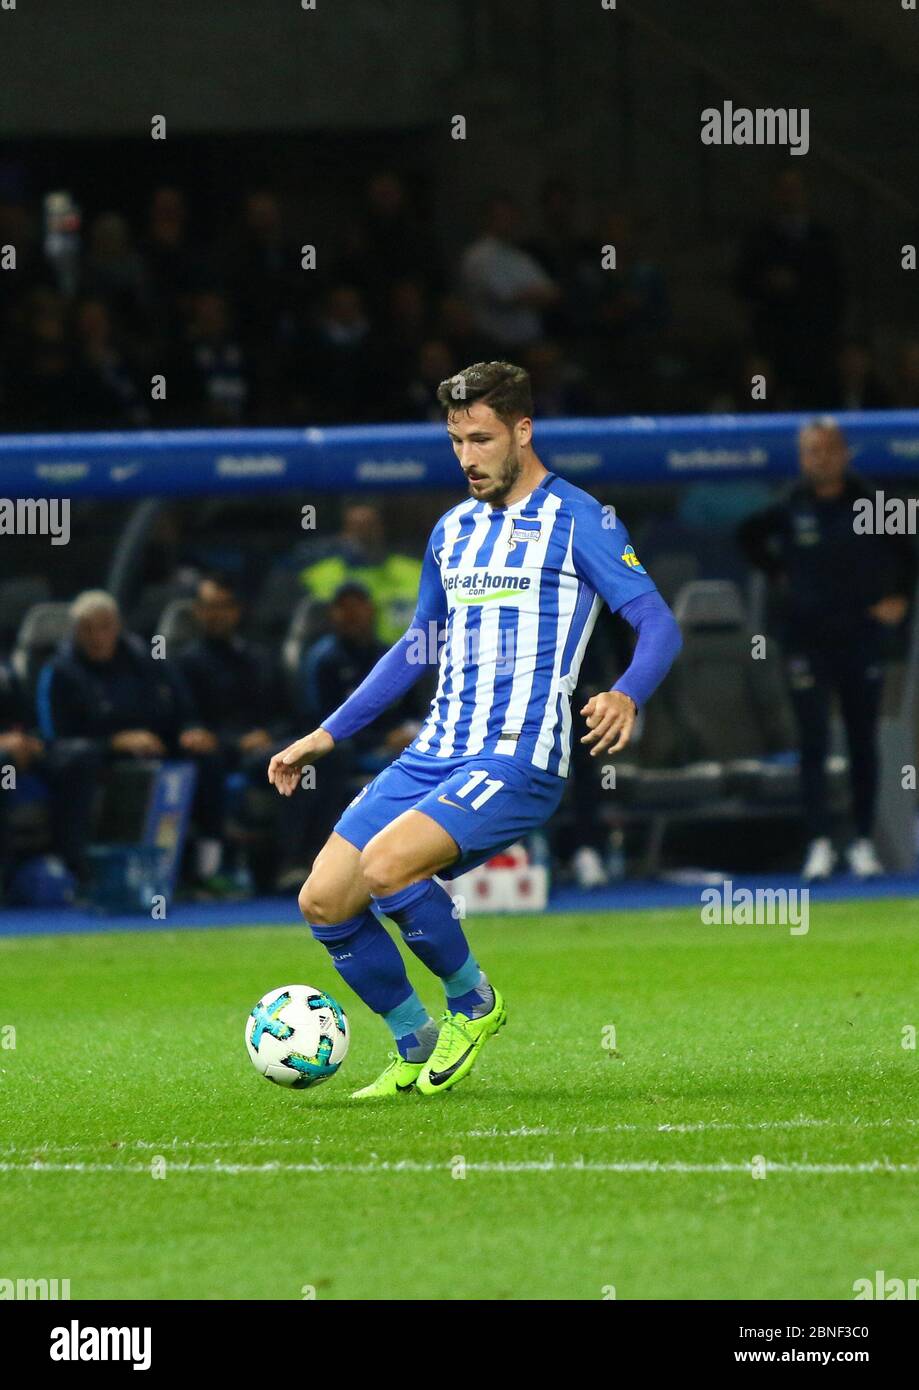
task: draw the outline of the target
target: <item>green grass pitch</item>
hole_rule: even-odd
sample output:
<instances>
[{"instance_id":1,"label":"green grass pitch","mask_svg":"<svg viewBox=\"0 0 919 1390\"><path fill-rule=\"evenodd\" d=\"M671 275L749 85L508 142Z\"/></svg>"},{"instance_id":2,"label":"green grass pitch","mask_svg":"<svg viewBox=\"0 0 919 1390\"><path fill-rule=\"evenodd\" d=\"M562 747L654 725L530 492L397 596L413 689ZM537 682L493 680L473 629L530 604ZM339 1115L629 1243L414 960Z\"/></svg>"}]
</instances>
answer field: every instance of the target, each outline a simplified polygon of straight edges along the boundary
<instances>
[{"instance_id":1,"label":"green grass pitch","mask_svg":"<svg viewBox=\"0 0 919 1390\"><path fill-rule=\"evenodd\" d=\"M855 1279L919 1276L919 1063L908 1030L919 1025L919 906L911 901L812 902L809 934L795 937L780 926L704 926L690 909L470 920L475 952L508 999L509 1021L466 1081L447 1096L358 1105L347 1094L382 1069L390 1043L383 1027L341 986L321 948L300 927L148 932L0 940L0 1173L0 1278L70 1278L72 1298L337 1299L603 1299L827 1298L852 1299ZM243 1028L248 1009L267 989L294 981L325 987L342 999L352 1021L352 1050L338 1077L311 1092L287 1092L259 1078L244 1053ZM410 958L409 971L432 1010L442 1007L436 983Z\"/></svg>"}]
</instances>

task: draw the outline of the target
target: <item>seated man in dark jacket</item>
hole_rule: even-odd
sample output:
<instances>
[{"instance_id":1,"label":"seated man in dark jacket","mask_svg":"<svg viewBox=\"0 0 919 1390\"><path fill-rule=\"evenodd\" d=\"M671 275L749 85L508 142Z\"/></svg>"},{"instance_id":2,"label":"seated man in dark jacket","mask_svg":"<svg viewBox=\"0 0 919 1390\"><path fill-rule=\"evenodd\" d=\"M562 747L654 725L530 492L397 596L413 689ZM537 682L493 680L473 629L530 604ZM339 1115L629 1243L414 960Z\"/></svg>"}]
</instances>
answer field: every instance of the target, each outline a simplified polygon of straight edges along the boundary
<instances>
[{"instance_id":1,"label":"seated man in dark jacket","mask_svg":"<svg viewBox=\"0 0 919 1390\"><path fill-rule=\"evenodd\" d=\"M51 745L56 777L67 784L69 811L62 851L75 874L85 876L84 854L91 832L96 795L108 760L119 757L157 759L171 756L195 759L199 766L199 787L215 775L212 759L219 749L214 735L201 726L182 678L170 661L154 658L141 639L123 631L118 606L113 597L101 589L81 593L71 606L72 634L40 674L37 692L38 719L43 738Z\"/></svg>"},{"instance_id":2,"label":"seated man in dark jacket","mask_svg":"<svg viewBox=\"0 0 919 1390\"><path fill-rule=\"evenodd\" d=\"M201 721L216 738L226 770L241 774L245 784L264 788L267 762L271 752L290 738L289 721L285 719L280 678L274 655L241 636L242 605L233 577L218 572L201 578L195 599L195 619L201 635L183 650L177 662ZM286 850L285 829L289 818L276 798L269 802L283 859ZM210 824L218 822L224 807L222 788L217 786L210 809Z\"/></svg>"},{"instance_id":3,"label":"seated man in dark jacket","mask_svg":"<svg viewBox=\"0 0 919 1390\"><path fill-rule=\"evenodd\" d=\"M12 668L0 663L0 901L2 901L5 883L12 856L10 829L10 813L13 808L13 799L19 787L19 777L42 763L44 750L42 742L29 731L24 698Z\"/></svg>"},{"instance_id":4,"label":"seated man in dark jacket","mask_svg":"<svg viewBox=\"0 0 919 1390\"><path fill-rule=\"evenodd\" d=\"M280 683L275 660L271 654L241 637L239 630L243 610L234 580L224 574L206 575L199 583L195 603L195 619L201 636L184 649L177 661L202 723L216 734L222 747L237 761L257 756L260 775L264 775L264 754L276 747L288 731L283 712Z\"/></svg>"}]
</instances>

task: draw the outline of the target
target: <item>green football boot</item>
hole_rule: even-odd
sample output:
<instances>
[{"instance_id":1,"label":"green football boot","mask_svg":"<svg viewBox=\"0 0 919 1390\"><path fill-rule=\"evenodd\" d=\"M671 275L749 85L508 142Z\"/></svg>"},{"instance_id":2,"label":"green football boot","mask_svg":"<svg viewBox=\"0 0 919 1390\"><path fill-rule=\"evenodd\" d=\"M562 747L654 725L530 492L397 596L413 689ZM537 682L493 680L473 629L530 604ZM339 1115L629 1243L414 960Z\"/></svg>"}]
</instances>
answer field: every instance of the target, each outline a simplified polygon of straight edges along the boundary
<instances>
[{"instance_id":1,"label":"green football boot","mask_svg":"<svg viewBox=\"0 0 919 1390\"><path fill-rule=\"evenodd\" d=\"M415 1090L417 1079L425 1064L405 1061L399 1054L390 1054L391 1060L389 1064L375 1081L351 1094L351 1099L378 1099L394 1097L398 1095L411 1093Z\"/></svg>"},{"instance_id":2,"label":"green football boot","mask_svg":"<svg viewBox=\"0 0 919 1390\"><path fill-rule=\"evenodd\" d=\"M492 1036L506 1023L507 1013L502 995L494 988L494 1005L490 1012L473 1020L462 1013L445 1013L442 1018L439 1036L431 1057L422 1067L416 1083L418 1091L425 1095L432 1095L447 1090L465 1077L472 1068L485 1041Z\"/></svg>"}]
</instances>

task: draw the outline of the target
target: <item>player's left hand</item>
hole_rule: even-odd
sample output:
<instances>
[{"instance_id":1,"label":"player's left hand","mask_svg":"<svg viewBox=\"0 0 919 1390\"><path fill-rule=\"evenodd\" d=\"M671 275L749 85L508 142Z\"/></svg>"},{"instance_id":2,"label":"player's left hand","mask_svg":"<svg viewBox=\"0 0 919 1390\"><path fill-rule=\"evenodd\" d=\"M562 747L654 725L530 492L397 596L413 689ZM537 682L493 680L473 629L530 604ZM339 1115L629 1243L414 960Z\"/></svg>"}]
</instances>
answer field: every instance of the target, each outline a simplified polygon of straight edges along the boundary
<instances>
[{"instance_id":1,"label":"player's left hand","mask_svg":"<svg viewBox=\"0 0 919 1390\"><path fill-rule=\"evenodd\" d=\"M617 753L628 745L637 715L637 708L632 698L619 691L605 691L591 697L579 712L585 716L590 732L581 738L581 743L595 745L590 751L591 758L602 752Z\"/></svg>"}]
</instances>

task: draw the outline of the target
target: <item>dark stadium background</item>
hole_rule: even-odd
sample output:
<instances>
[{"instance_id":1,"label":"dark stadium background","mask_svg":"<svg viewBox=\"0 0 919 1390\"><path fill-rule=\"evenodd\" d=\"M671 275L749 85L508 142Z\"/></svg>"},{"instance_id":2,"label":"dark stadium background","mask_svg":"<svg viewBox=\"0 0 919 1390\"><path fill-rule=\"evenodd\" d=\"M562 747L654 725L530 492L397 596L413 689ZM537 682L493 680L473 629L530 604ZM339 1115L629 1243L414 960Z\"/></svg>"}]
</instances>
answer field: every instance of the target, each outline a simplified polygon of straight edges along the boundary
<instances>
[{"instance_id":1,"label":"dark stadium background","mask_svg":"<svg viewBox=\"0 0 919 1390\"><path fill-rule=\"evenodd\" d=\"M901 270L899 249L919 232L919 151L904 113L915 85L919 42L875 5L753 0L727 15L719 0L687 4L511 3L347 3L347 24L290 3L249 4L212 0L139 7L128 26L106 0L3 14L0 167L0 241L17 240L20 269L0 275L0 430L5 433L394 423L432 419L435 380L482 356L506 356L534 366L538 415L579 417L919 408L915 275ZM166 499L119 593L128 628L149 639L170 599L190 597L200 573L228 569L240 585L248 630L281 651L286 615L264 597L273 565L295 546L301 493ZM733 526L773 494L773 480L725 487L720 501L693 487L639 481L592 489L617 506L670 601L686 578L729 578L765 621L769 604L734 543ZM31 603L106 585L117 544L138 502L75 501L70 545L50 552L43 537L7 538L0 549L0 657L12 659ZM533 341L497 345L471 323L460 264L493 197L512 198L520 214L516 238L557 282L562 293ZM777 181L791 177L814 222L814 253L800 282L798 311L809 347L802 353L752 306L750 281L764 261L763 225ZM729 98L737 105L808 106L812 147L803 159L765 148L706 149L698 139L698 111ZM417 557L425 530L459 492L420 490L375 496L389 549ZM80 209L76 289L65 295L43 251L43 198L64 189ZM190 324L217 295L227 318L222 347L239 350L229 404L194 358ZM793 866L800 842L793 809L751 843L747 825L718 843L738 868ZM319 325L330 297L346 289L367 326L352 356L329 361ZM627 636L606 615L594 640L588 678L608 684L628 658ZM184 207L184 232L169 265L150 243L151 205L158 194ZM577 805L594 791L576 777L552 852L563 877L579 838ZM711 861L710 829L685 828L670 841L670 866ZM81 321L88 303L109 325L105 371L92 358ZM609 239L628 247L624 269L603 283L594 272L598 246ZM318 534L332 537L351 498L322 497ZM246 234L246 206L278 220L268 248ZM626 827L630 866L638 872L647 850L641 822ZM907 628L889 637L887 655L901 673L911 642ZM401 201L389 222L374 216L371 189ZM91 253L114 214L121 251ZM148 381L159 370L171 381L166 402L150 402ZM669 767L674 754L645 741L645 765ZM767 401L751 400L749 380L759 370L768 377ZM317 246L317 271L298 268L303 243ZM31 821L19 850L48 848ZM908 496L915 484L902 476L875 485ZM150 119L165 116L167 139L150 140ZM469 123L465 141L450 138L454 113Z\"/></svg>"}]
</instances>

